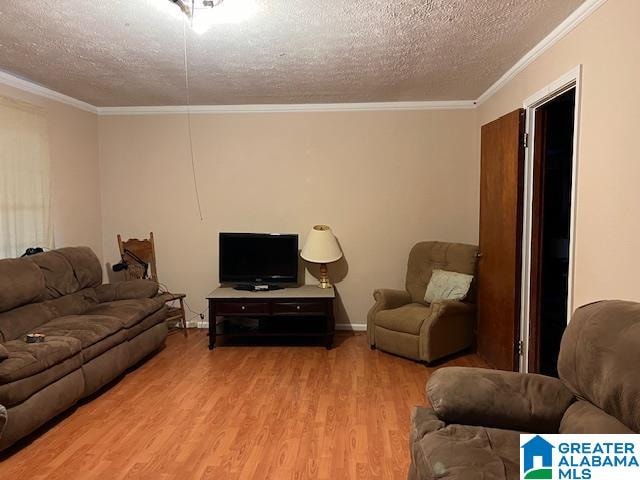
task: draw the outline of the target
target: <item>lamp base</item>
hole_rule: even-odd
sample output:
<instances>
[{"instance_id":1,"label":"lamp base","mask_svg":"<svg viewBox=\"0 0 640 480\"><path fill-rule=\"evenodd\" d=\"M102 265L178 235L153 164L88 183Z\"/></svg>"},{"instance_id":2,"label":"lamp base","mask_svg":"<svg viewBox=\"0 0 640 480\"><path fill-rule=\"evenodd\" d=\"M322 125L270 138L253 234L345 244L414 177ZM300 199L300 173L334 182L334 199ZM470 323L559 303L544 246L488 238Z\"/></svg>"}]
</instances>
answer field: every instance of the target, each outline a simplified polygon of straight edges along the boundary
<instances>
[{"instance_id":1,"label":"lamp base","mask_svg":"<svg viewBox=\"0 0 640 480\"><path fill-rule=\"evenodd\" d=\"M332 286L329 280L328 275L327 265L323 262L320 266L320 282L318 285L319 288L327 289L328 288L332 288Z\"/></svg>"}]
</instances>

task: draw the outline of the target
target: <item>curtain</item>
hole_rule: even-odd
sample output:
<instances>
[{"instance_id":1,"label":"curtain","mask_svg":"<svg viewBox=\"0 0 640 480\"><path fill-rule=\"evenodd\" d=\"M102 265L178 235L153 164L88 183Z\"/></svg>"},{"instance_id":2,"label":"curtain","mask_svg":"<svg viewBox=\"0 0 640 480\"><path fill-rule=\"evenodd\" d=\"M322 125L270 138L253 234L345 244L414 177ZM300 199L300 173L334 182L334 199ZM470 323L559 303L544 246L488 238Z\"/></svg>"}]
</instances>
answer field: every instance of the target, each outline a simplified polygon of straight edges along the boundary
<instances>
[{"instance_id":1,"label":"curtain","mask_svg":"<svg viewBox=\"0 0 640 480\"><path fill-rule=\"evenodd\" d=\"M50 187L48 131L46 118L42 110L37 107L0 96L0 258L20 256L29 247L53 248L53 231L50 214Z\"/></svg>"}]
</instances>

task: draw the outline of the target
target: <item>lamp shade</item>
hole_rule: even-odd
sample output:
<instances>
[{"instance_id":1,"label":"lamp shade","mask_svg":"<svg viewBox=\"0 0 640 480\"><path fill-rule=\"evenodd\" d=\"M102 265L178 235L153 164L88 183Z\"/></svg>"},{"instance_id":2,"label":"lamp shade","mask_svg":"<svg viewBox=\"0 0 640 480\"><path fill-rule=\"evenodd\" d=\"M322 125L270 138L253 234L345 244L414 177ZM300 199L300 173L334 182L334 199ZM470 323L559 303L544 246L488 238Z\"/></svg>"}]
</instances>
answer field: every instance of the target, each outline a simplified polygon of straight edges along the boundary
<instances>
[{"instance_id":1,"label":"lamp shade","mask_svg":"<svg viewBox=\"0 0 640 480\"><path fill-rule=\"evenodd\" d=\"M338 243L329 226L325 225L317 225L312 228L307 237L304 247L301 252L301 256L304 260L315 263L330 263L339 260L342 256L342 252Z\"/></svg>"}]
</instances>

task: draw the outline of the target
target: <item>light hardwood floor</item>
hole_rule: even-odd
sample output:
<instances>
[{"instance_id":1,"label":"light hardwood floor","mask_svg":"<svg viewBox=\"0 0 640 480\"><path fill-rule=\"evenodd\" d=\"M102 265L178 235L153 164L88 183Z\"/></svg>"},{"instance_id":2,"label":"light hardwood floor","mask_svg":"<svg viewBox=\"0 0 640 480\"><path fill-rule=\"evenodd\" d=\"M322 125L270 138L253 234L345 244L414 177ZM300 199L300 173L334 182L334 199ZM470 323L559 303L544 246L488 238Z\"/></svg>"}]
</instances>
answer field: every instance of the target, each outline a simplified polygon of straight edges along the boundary
<instances>
[{"instance_id":1,"label":"light hardwood floor","mask_svg":"<svg viewBox=\"0 0 640 480\"><path fill-rule=\"evenodd\" d=\"M329 351L321 347L225 347L208 351L205 330L192 331L187 339L180 335L169 336L166 348L92 399L0 457L0 479L161 479L339 479L405 479L409 463L408 438L410 408L425 403L424 386L434 368L368 348L365 334L342 334L336 340L336 347ZM474 355L464 355L441 365L483 366L481 360Z\"/></svg>"}]
</instances>

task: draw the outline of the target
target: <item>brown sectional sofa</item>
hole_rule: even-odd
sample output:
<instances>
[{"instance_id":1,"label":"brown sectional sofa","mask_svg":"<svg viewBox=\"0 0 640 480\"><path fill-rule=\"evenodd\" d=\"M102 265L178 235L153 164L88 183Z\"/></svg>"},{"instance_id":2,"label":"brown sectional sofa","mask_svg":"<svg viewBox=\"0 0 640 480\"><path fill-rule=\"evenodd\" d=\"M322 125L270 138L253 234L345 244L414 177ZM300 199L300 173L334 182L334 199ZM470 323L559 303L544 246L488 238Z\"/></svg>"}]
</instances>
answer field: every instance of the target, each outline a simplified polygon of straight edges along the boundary
<instances>
[{"instance_id":1,"label":"brown sectional sofa","mask_svg":"<svg viewBox=\"0 0 640 480\"><path fill-rule=\"evenodd\" d=\"M0 450L8 447L81 399L92 394L149 354L162 346L167 335L166 312L163 298L157 296L158 284L144 279L102 285L102 269L98 259L91 249L83 246L55 250L24 258L0 260ZM26 333L41 333L46 335L44 343L27 344L25 338Z\"/></svg>"},{"instance_id":2,"label":"brown sectional sofa","mask_svg":"<svg viewBox=\"0 0 640 480\"><path fill-rule=\"evenodd\" d=\"M603 434L631 434L640 432L640 310L640 304L626 301L604 301L584 306L576 311L563 336L558 364L559 379L540 375L461 367L444 368L435 372L428 382L427 392L432 408L418 407L413 410L410 440L411 453L410 480L444 478L452 480L475 479L515 480L520 478L519 463L519 433Z\"/></svg>"}]
</instances>

